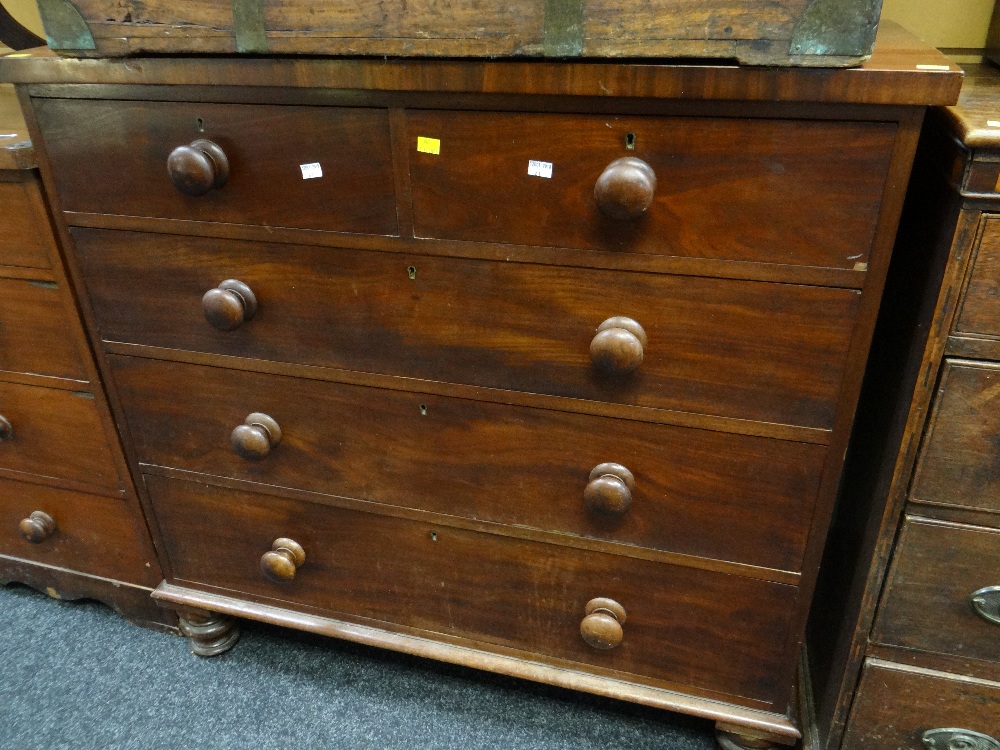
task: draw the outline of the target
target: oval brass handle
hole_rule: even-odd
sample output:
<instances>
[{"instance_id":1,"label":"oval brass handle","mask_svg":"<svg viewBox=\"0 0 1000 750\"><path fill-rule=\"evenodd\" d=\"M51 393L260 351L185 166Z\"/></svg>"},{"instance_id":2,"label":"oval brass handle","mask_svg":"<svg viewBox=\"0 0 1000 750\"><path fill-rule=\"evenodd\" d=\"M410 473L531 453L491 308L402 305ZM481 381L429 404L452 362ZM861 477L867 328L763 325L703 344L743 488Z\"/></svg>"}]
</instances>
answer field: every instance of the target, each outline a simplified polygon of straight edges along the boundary
<instances>
[{"instance_id":1,"label":"oval brass handle","mask_svg":"<svg viewBox=\"0 0 1000 750\"><path fill-rule=\"evenodd\" d=\"M601 212L610 218L618 220L634 220L644 215L652 204L655 194L657 179L651 166L637 157L624 157L616 160L607 166L596 182L594 190L595 200Z\"/></svg>"},{"instance_id":2,"label":"oval brass handle","mask_svg":"<svg viewBox=\"0 0 1000 750\"><path fill-rule=\"evenodd\" d=\"M979 589L970 595L970 602L976 614L988 622L996 625L1000 625L1000 586L990 586Z\"/></svg>"},{"instance_id":3,"label":"oval brass handle","mask_svg":"<svg viewBox=\"0 0 1000 750\"><path fill-rule=\"evenodd\" d=\"M14 435L14 431L13 426L9 420L0 414L0 441L3 441L12 439Z\"/></svg>"},{"instance_id":4,"label":"oval brass handle","mask_svg":"<svg viewBox=\"0 0 1000 750\"><path fill-rule=\"evenodd\" d=\"M268 415L263 413L252 413L246 417L244 424L235 427L231 435L231 443L234 450L241 457L248 460L259 460L268 456L272 449L280 443L282 436L280 427L276 421Z\"/></svg>"},{"instance_id":5,"label":"oval brass handle","mask_svg":"<svg viewBox=\"0 0 1000 750\"><path fill-rule=\"evenodd\" d=\"M625 467L616 463L602 463L595 467L590 474L588 483L584 491L584 501L592 511L606 515L619 516L625 513L630 506L635 483L633 474Z\"/></svg>"},{"instance_id":6,"label":"oval brass handle","mask_svg":"<svg viewBox=\"0 0 1000 750\"><path fill-rule=\"evenodd\" d=\"M606 650L615 648L622 642L624 633L622 626L627 618L624 608L617 602L608 598L594 598L585 605L585 616L581 622L580 631L585 642L595 649Z\"/></svg>"},{"instance_id":7,"label":"oval brass handle","mask_svg":"<svg viewBox=\"0 0 1000 750\"><path fill-rule=\"evenodd\" d=\"M616 374L628 374L637 369L642 362L647 341L646 333L639 323L628 317L617 316L607 319L599 325L590 346L591 359L595 366L605 371Z\"/></svg>"},{"instance_id":8,"label":"oval brass handle","mask_svg":"<svg viewBox=\"0 0 1000 750\"><path fill-rule=\"evenodd\" d=\"M57 528L55 520L49 515L42 511L34 511L28 517L21 520L19 524L19 532L22 538L31 543L37 544L51 537Z\"/></svg>"},{"instance_id":9,"label":"oval brass handle","mask_svg":"<svg viewBox=\"0 0 1000 750\"><path fill-rule=\"evenodd\" d=\"M236 279L229 279L222 282L215 288L211 289L204 294L202 300L202 309L207 322L220 331L232 331L254 316L257 310L257 299L248 285Z\"/></svg>"},{"instance_id":10,"label":"oval brass handle","mask_svg":"<svg viewBox=\"0 0 1000 750\"><path fill-rule=\"evenodd\" d=\"M293 540L288 538L278 538L272 544L272 549L263 555L260 562L262 572L266 578L277 583L284 583L294 579L298 568L304 564L306 556L303 547Z\"/></svg>"},{"instance_id":11,"label":"oval brass handle","mask_svg":"<svg viewBox=\"0 0 1000 750\"><path fill-rule=\"evenodd\" d=\"M940 728L926 731L921 735L921 740L927 750L1000 750L1000 742L991 736L970 730L958 728Z\"/></svg>"},{"instance_id":12,"label":"oval brass handle","mask_svg":"<svg viewBox=\"0 0 1000 750\"><path fill-rule=\"evenodd\" d=\"M230 172L229 161L222 148L213 142L205 139L198 139L187 145L178 146L169 154L167 162L167 171L174 186L181 192L190 196L201 196L213 189L221 188L227 182Z\"/></svg>"}]
</instances>

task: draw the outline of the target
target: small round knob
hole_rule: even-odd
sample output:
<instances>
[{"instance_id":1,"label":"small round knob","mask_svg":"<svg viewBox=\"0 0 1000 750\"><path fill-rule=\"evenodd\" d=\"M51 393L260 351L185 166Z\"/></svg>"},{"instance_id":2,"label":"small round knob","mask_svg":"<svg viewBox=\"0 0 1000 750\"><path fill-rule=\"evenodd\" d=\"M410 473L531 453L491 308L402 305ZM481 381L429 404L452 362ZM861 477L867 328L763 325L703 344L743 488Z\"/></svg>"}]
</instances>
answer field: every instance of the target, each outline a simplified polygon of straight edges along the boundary
<instances>
[{"instance_id":1,"label":"small round knob","mask_svg":"<svg viewBox=\"0 0 1000 750\"><path fill-rule=\"evenodd\" d=\"M600 324L590 346L591 357L594 365L605 371L616 374L626 374L636 370L643 361L644 349L647 344L647 336L641 325L633 319L626 317L612 317Z\"/></svg>"},{"instance_id":2,"label":"small round knob","mask_svg":"<svg viewBox=\"0 0 1000 750\"><path fill-rule=\"evenodd\" d=\"M653 202L656 188L656 177L652 168L643 160L633 157L624 157L616 160L607 166L596 182L594 192L595 200L601 212L612 219L621 220L634 220L644 215Z\"/></svg>"},{"instance_id":3,"label":"small round knob","mask_svg":"<svg viewBox=\"0 0 1000 750\"><path fill-rule=\"evenodd\" d=\"M584 491L584 501L592 511L606 515L619 516L627 511L631 503L635 482L633 474L625 467L616 463L602 463L595 467L590 474L590 480Z\"/></svg>"},{"instance_id":4,"label":"small round knob","mask_svg":"<svg viewBox=\"0 0 1000 750\"><path fill-rule=\"evenodd\" d=\"M19 524L19 534L27 541L34 544L39 543L49 538L56 530L56 522L51 516L42 511L34 511L28 517L21 520Z\"/></svg>"},{"instance_id":5,"label":"small round knob","mask_svg":"<svg viewBox=\"0 0 1000 750\"><path fill-rule=\"evenodd\" d=\"M192 196L201 196L213 189L221 188L226 182L230 172L229 161L222 148L213 142L205 139L198 139L187 145L177 147L170 154L167 161L168 174L175 187L184 194Z\"/></svg>"},{"instance_id":6,"label":"small round knob","mask_svg":"<svg viewBox=\"0 0 1000 750\"><path fill-rule=\"evenodd\" d=\"M13 426L9 420L0 414L0 441L4 441L12 439L14 435L14 431Z\"/></svg>"},{"instance_id":7,"label":"small round knob","mask_svg":"<svg viewBox=\"0 0 1000 750\"><path fill-rule=\"evenodd\" d=\"M627 618L624 608L614 600L606 598L594 598L585 605L585 616L581 622L580 631L585 642L595 649L604 650L615 648L622 642L624 633L622 626Z\"/></svg>"},{"instance_id":8,"label":"small round knob","mask_svg":"<svg viewBox=\"0 0 1000 750\"><path fill-rule=\"evenodd\" d=\"M301 545L289 538L278 538L272 544L272 550L262 556L260 564L262 572L266 578L277 583L292 581L295 577L297 569L305 563L305 552Z\"/></svg>"},{"instance_id":9,"label":"small round knob","mask_svg":"<svg viewBox=\"0 0 1000 750\"><path fill-rule=\"evenodd\" d=\"M281 430L278 424L272 417L262 413L252 413L246 417L244 424L237 426L231 434L231 443L234 450L241 457L248 460L259 460L268 456L272 449L280 443L282 436Z\"/></svg>"},{"instance_id":10,"label":"small round knob","mask_svg":"<svg viewBox=\"0 0 1000 750\"><path fill-rule=\"evenodd\" d=\"M202 307L205 318L212 326L221 331L232 331L254 316L257 310L257 299L248 285L233 278L220 283L218 287L210 290L203 295L202 302Z\"/></svg>"}]
</instances>

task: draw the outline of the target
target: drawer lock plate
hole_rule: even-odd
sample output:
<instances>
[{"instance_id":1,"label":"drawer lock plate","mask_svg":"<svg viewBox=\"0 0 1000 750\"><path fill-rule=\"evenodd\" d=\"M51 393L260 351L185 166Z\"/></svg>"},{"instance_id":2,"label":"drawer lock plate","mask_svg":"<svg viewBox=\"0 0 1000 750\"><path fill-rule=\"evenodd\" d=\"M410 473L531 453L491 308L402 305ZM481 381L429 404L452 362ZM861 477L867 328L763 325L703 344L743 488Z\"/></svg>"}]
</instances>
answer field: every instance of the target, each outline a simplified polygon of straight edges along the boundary
<instances>
[{"instance_id":1,"label":"drawer lock plate","mask_svg":"<svg viewBox=\"0 0 1000 750\"><path fill-rule=\"evenodd\" d=\"M1000 625L1000 586L992 586L978 589L970 595L970 602L977 615L989 622L996 625ZM1000 745L998 745L996 750L1000 750Z\"/></svg>"}]
</instances>

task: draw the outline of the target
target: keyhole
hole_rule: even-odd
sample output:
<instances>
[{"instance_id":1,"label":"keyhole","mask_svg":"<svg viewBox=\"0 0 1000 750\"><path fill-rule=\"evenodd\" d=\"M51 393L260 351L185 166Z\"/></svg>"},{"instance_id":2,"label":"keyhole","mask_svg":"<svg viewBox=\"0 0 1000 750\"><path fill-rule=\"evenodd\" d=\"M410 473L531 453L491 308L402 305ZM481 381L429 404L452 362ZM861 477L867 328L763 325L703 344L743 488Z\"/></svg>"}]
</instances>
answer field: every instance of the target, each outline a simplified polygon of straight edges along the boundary
<instances>
[{"instance_id":1,"label":"keyhole","mask_svg":"<svg viewBox=\"0 0 1000 750\"><path fill-rule=\"evenodd\" d=\"M408 278L411 280L415 280L416 276L416 270L415 266L409 266L407 269Z\"/></svg>"},{"instance_id":2,"label":"keyhole","mask_svg":"<svg viewBox=\"0 0 1000 750\"><path fill-rule=\"evenodd\" d=\"M627 150L635 150L636 138L635 133L628 132L625 137L625 144Z\"/></svg>"},{"instance_id":3,"label":"keyhole","mask_svg":"<svg viewBox=\"0 0 1000 750\"><path fill-rule=\"evenodd\" d=\"M204 132L204 123L203 118L199 117L197 118L196 119L196 125L199 132Z\"/></svg>"},{"instance_id":4,"label":"keyhole","mask_svg":"<svg viewBox=\"0 0 1000 750\"><path fill-rule=\"evenodd\" d=\"M432 531L431 533L430 531L430 537L431 541L435 542L438 541L438 536L436 531Z\"/></svg>"},{"instance_id":5,"label":"keyhole","mask_svg":"<svg viewBox=\"0 0 1000 750\"><path fill-rule=\"evenodd\" d=\"M426 405L424 404L420 404L419 407L420 414L423 416L427 416L427 414L428 410Z\"/></svg>"}]
</instances>

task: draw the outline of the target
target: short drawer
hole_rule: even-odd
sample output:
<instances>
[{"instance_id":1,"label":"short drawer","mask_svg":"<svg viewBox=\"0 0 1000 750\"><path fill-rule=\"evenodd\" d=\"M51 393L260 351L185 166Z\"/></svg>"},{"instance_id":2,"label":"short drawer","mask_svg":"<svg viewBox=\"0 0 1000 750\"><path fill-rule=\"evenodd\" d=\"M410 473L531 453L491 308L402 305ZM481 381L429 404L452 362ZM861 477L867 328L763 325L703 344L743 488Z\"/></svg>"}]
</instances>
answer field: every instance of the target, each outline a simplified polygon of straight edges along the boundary
<instances>
[{"instance_id":1,"label":"short drawer","mask_svg":"<svg viewBox=\"0 0 1000 750\"><path fill-rule=\"evenodd\" d=\"M1000 530L981 528L909 517L904 524L882 598L874 632L874 638L878 643L1000 662Z\"/></svg>"},{"instance_id":2,"label":"short drawer","mask_svg":"<svg viewBox=\"0 0 1000 750\"><path fill-rule=\"evenodd\" d=\"M978 750L995 750L1000 744L1000 683L959 676L923 669L905 667L870 658L865 665L842 745L843 750L951 750L955 748L974 748Z\"/></svg>"},{"instance_id":3,"label":"short drawer","mask_svg":"<svg viewBox=\"0 0 1000 750\"><path fill-rule=\"evenodd\" d=\"M822 446L491 403L110 355L116 385L141 463L349 497L451 515L785 570L799 571L827 450ZM230 435L254 413L264 413L277 423L281 439L273 447L257 446L260 427L237 438L249 459L235 453Z\"/></svg>"},{"instance_id":4,"label":"short drawer","mask_svg":"<svg viewBox=\"0 0 1000 750\"><path fill-rule=\"evenodd\" d=\"M120 488L120 481L110 446L93 397L90 393L47 388L0 382L0 436L0 469L52 477L113 489Z\"/></svg>"},{"instance_id":5,"label":"short drawer","mask_svg":"<svg viewBox=\"0 0 1000 750\"><path fill-rule=\"evenodd\" d=\"M1000 364L959 360L945 360L934 408L921 450L911 491L911 498L918 502L973 508L1000 513L1000 474L995 470L1000 458L1000 443L996 440L1000 432Z\"/></svg>"},{"instance_id":6,"label":"short drawer","mask_svg":"<svg viewBox=\"0 0 1000 750\"><path fill-rule=\"evenodd\" d=\"M78 253L103 340L287 362L817 428L831 429L861 296L854 290L510 263L92 230L74 230ZM598 368L593 362L596 331L604 322L624 316L641 324L646 342L621 328L618 340L632 337L642 361L634 371ZM231 300L243 316L234 330L219 331L206 321L202 296L230 278L248 284L257 304L252 318L233 292L212 292Z\"/></svg>"},{"instance_id":7,"label":"short drawer","mask_svg":"<svg viewBox=\"0 0 1000 750\"><path fill-rule=\"evenodd\" d=\"M0 279L0 370L80 380L87 379L81 355L73 335L79 324L69 317L62 292L51 282L4 278Z\"/></svg>"},{"instance_id":8,"label":"short drawer","mask_svg":"<svg viewBox=\"0 0 1000 750\"><path fill-rule=\"evenodd\" d=\"M383 235L396 234L397 228L387 111L379 109L230 104L49 99L37 99L33 102L62 207L67 211L285 227ZM183 165L183 173L197 180L213 179L204 195L188 195L173 185L167 162L175 150L206 139L222 150L227 167L198 143Z\"/></svg>"},{"instance_id":9,"label":"short drawer","mask_svg":"<svg viewBox=\"0 0 1000 750\"><path fill-rule=\"evenodd\" d=\"M141 541L146 533L144 523L134 516L123 500L92 495L28 483L0 479L0 554L112 579L153 587L159 583L158 568L149 543Z\"/></svg>"},{"instance_id":10,"label":"short drawer","mask_svg":"<svg viewBox=\"0 0 1000 750\"><path fill-rule=\"evenodd\" d=\"M51 268L50 252L54 240L39 185L34 179L16 182L0 182L0 204L3 208L3 213L0 217L0 265L36 268Z\"/></svg>"},{"instance_id":11,"label":"short drawer","mask_svg":"<svg viewBox=\"0 0 1000 750\"><path fill-rule=\"evenodd\" d=\"M728 575L306 503L146 475L146 481L175 578L279 602L285 606L309 606L333 613L520 649L539 658L564 660L755 701L773 702L785 688L778 683L797 592L795 587ZM587 602L600 597L612 599L625 609L620 646L598 651L580 637ZM278 538L290 538L304 550L305 560L297 570L283 553L261 560ZM276 583L263 575L264 561L288 578Z\"/></svg>"},{"instance_id":12,"label":"short drawer","mask_svg":"<svg viewBox=\"0 0 1000 750\"><path fill-rule=\"evenodd\" d=\"M971 270L959 312L956 317L953 327L954 333L1000 337L1000 216L984 214L980 226L980 234L974 253Z\"/></svg>"},{"instance_id":13,"label":"short drawer","mask_svg":"<svg viewBox=\"0 0 1000 750\"><path fill-rule=\"evenodd\" d=\"M894 124L724 118L410 111L407 115L415 233L422 237L854 269L865 267L871 248L895 134ZM632 168L612 164L622 158L641 159L652 172L655 184ZM594 190L599 180L608 193L599 203ZM425 137L437 140L436 153L426 153ZM647 211L633 218L631 211L649 202Z\"/></svg>"}]
</instances>

